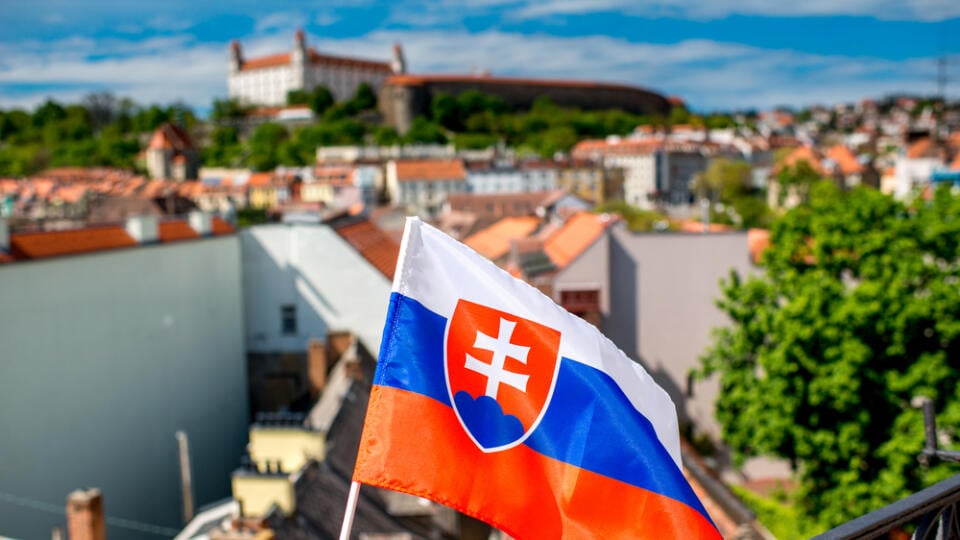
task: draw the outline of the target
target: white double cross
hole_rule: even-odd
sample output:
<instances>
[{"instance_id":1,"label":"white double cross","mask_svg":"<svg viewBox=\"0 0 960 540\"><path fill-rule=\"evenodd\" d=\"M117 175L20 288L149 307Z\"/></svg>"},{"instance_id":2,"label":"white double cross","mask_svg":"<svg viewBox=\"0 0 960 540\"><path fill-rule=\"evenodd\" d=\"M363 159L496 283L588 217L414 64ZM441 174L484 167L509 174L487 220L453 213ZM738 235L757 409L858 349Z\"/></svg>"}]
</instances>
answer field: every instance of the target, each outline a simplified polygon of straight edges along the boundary
<instances>
[{"instance_id":1,"label":"white double cross","mask_svg":"<svg viewBox=\"0 0 960 540\"><path fill-rule=\"evenodd\" d=\"M492 351L493 355L490 365L466 354L465 368L487 377L485 395L496 400L500 385L505 384L525 393L529 376L507 370L504 366L507 357L512 358L526 365L529 348L510 343L511 337L517 323L500 318L499 331L496 340L478 330L473 348Z\"/></svg>"}]
</instances>

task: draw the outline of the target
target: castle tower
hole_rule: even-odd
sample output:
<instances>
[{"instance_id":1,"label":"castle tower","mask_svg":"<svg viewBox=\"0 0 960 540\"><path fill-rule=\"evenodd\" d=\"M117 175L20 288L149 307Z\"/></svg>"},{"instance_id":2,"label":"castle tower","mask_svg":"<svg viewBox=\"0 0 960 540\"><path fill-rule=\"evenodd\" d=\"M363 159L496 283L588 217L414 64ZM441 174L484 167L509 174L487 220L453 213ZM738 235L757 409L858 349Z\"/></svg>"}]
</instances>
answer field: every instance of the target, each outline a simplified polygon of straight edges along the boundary
<instances>
[{"instance_id":1,"label":"castle tower","mask_svg":"<svg viewBox=\"0 0 960 540\"><path fill-rule=\"evenodd\" d=\"M396 42L393 47L393 57L390 64L391 70L393 74L406 74L406 64L401 44Z\"/></svg>"},{"instance_id":2,"label":"castle tower","mask_svg":"<svg viewBox=\"0 0 960 540\"><path fill-rule=\"evenodd\" d=\"M231 74L238 72L242 66L243 62L242 50L239 41L233 40L230 44L230 52L228 68Z\"/></svg>"},{"instance_id":3,"label":"castle tower","mask_svg":"<svg viewBox=\"0 0 960 540\"><path fill-rule=\"evenodd\" d=\"M306 74L308 62L307 54L308 55L304 31L299 29L295 32L294 39L294 46L290 56L290 65L291 73L290 86L287 90L301 90L306 88Z\"/></svg>"}]
</instances>

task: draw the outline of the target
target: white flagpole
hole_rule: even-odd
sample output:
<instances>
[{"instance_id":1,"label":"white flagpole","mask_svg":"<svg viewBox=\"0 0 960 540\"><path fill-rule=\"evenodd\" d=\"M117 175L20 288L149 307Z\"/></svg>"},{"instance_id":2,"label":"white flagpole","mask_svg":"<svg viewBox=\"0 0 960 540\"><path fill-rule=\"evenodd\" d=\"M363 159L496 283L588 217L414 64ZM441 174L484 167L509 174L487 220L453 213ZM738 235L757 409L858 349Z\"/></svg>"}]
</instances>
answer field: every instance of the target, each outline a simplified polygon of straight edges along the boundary
<instances>
[{"instance_id":1,"label":"white flagpole","mask_svg":"<svg viewBox=\"0 0 960 540\"><path fill-rule=\"evenodd\" d=\"M339 538L339 540L349 540L356 511L360 487L360 483L354 480L351 484L343 522Z\"/></svg>"}]
</instances>

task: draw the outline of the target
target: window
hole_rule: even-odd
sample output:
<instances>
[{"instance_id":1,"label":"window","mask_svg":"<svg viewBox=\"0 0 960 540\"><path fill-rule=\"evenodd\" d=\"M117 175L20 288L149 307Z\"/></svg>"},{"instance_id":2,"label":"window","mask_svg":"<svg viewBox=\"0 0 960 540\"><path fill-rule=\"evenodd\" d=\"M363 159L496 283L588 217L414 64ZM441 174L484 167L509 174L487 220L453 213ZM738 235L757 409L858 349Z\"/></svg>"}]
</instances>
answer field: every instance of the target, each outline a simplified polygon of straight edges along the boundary
<instances>
[{"instance_id":1,"label":"window","mask_svg":"<svg viewBox=\"0 0 960 540\"><path fill-rule=\"evenodd\" d=\"M281 330L283 335L293 335L297 333L296 305L285 305L281 307Z\"/></svg>"}]
</instances>

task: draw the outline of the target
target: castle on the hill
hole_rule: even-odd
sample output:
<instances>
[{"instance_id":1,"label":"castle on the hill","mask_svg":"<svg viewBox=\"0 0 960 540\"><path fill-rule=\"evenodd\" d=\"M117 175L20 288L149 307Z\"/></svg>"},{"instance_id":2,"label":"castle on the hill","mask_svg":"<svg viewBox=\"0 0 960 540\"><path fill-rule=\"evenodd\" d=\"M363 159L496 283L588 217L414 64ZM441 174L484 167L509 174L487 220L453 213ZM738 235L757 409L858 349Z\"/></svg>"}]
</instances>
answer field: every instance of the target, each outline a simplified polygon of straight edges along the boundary
<instances>
[{"instance_id":1,"label":"castle on the hill","mask_svg":"<svg viewBox=\"0 0 960 540\"><path fill-rule=\"evenodd\" d=\"M322 54L307 45L304 32L299 29L295 34L292 51L256 58L244 59L239 41L233 41L230 46L228 85L228 96L246 104L275 106L286 104L288 92L294 90L310 91L319 86L326 86L337 101L351 98L361 83L368 83L376 92L390 75L406 73L406 65L400 44L394 45L392 61L382 62Z\"/></svg>"},{"instance_id":2,"label":"castle on the hill","mask_svg":"<svg viewBox=\"0 0 960 540\"><path fill-rule=\"evenodd\" d=\"M312 90L318 86L326 86L337 101L351 98L360 83L367 82L377 94L380 112L385 122L405 133L416 116L429 114L432 99L439 94L456 95L471 89L499 97L511 106L520 109L529 108L538 97L549 97L556 105L586 109L619 109L638 114L668 114L674 102L658 93L634 86L599 82L447 74L435 75L407 75L405 59L400 44L394 45L392 61L388 62L369 61L322 54L306 45L303 30L296 32L292 51L253 59L244 59L238 41L231 44L228 82L229 96L251 105L284 105L290 90Z\"/></svg>"}]
</instances>

